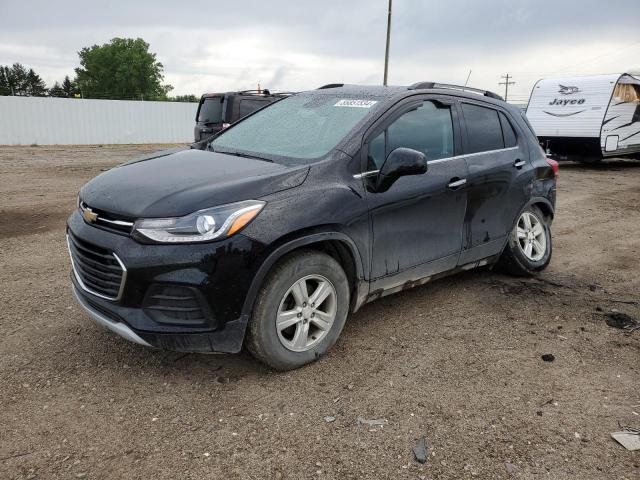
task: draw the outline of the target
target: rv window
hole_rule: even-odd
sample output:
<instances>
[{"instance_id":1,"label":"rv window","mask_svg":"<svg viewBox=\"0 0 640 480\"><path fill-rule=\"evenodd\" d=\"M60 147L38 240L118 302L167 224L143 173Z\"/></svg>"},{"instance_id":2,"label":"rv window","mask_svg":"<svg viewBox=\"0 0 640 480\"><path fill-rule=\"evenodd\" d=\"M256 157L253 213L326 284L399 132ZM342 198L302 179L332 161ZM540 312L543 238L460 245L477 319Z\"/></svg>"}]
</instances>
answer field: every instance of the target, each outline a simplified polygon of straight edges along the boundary
<instances>
[{"instance_id":1,"label":"rv window","mask_svg":"<svg viewBox=\"0 0 640 480\"><path fill-rule=\"evenodd\" d=\"M617 84L615 88L613 97L616 103L629 102L636 103L640 103L640 86L633 84Z\"/></svg>"},{"instance_id":2,"label":"rv window","mask_svg":"<svg viewBox=\"0 0 640 480\"><path fill-rule=\"evenodd\" d=\"M467 153L474 153L486 151L497 150L504 148L504 144L501 127L497 111L492 109L470 104L463 103L462 108L467 129L468 139L468 144Z\"/></svg>"},{"instance_id":3,"label":"rv window","mask_svg":"<svg viewBox=\"0 0 640 480\"><path fill-rule=\"evenodd\" d=\"M511 124L507 118L504 114L500 112L499 115L503 133L505 147L508 148L517 146L517 142L516 135L513 128Z\"/></svg>"}]
</instances>

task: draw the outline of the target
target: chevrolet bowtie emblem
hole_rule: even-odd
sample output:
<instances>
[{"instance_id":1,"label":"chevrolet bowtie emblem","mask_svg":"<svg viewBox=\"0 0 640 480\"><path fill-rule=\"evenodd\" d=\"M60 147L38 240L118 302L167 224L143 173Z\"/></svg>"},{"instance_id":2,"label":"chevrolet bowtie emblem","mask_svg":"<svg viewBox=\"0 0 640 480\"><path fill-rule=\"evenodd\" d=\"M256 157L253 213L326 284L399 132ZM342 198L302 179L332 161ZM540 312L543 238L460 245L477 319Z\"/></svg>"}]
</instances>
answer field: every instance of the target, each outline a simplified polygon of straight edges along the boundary
<instances>
[{"instance_id":1,"label":"chevrolet bowtie emblem","mask_svg":"<svg viewBox=\"0 0 640 480\"><path fill-rule=\"evenodd\" d=\"M86 207L82 209L82 215L85 221L92 223L96 221L98 217L99 216L90 209L90 208Z\"/></svg>"}]
</instances>

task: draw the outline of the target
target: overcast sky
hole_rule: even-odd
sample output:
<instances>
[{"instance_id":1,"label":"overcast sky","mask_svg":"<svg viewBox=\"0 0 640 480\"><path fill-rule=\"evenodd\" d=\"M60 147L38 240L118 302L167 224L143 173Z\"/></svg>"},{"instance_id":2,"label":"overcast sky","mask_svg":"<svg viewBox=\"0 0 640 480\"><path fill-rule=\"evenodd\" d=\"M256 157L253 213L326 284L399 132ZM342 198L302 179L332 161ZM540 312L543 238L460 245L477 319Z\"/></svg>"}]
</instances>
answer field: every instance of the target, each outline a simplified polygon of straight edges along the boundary
<instances>
[{"instance_id":1,"label":"overcast sky","mask_svg":"<svg viewBox=\"0 0 640 480\"><path fill-rule=\"evenodd\" d=\"M115 0L95 2L80 1L0 0L0 64L19 62L38 71L49 85L67 75L73 76L81 47L104 43L115 37L142 37L165 66L165 81L174 86L172 95L255 88L259 80L263 87L280 90L303 90L334 82L382 84L387 0L291 1L280 0L187 2ZM513 99L526 99L536 79L546 76L640 70L640 0L446 0L442 1L394 0L389 84L409 84L422 79L463 84L471 69L470 85L502 92L505 87L497 85L502 74L511 73L516 83L510 90Z\"/></svg>"}]
</instances>

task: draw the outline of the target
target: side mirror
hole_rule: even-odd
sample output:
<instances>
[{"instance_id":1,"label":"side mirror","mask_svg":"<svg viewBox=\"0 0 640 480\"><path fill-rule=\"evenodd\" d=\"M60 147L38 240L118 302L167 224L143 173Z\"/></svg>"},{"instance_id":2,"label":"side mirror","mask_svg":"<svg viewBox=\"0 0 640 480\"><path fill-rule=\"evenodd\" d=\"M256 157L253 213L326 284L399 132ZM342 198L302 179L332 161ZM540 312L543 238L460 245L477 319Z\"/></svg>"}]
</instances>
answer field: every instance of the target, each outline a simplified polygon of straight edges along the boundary
<instances>
[{"instance_id":1,"label":"side mirror","mask_svg":"<svg viewBox=\"0 0 640 480\"><path fill-rule=\"evenodd\" d=\"M390 153L379 172L375 185L375 192L383 192L388 190L397 179L403 176L423 174L427 172L427 164L425 155L421 152L408 148L400 147L395 149Z\"/></svg>"}]
</instances>

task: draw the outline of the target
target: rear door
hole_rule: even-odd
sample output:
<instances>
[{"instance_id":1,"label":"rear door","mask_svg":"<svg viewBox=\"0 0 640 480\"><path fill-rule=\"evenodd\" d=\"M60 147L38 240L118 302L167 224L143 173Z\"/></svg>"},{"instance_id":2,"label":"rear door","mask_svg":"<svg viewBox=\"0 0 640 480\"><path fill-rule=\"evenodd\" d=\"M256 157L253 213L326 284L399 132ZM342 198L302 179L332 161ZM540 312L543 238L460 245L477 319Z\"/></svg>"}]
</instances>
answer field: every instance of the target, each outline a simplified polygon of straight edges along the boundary
<instances>
[{"instance_id":1,"label":"rear door","mask_svg":"<svg viewBox=\"0 0 640 480\"><path fill-rule=\"evenodd\" d=\"M463 100L459 103L465 132L463 138L465 158L468 167L467 204L464 226L463 247L459 263L464 264L485 258L500 252L511 229L516 216L529 198L532 175L532 168L528 160L528 152L524 135L520 134L516 123L506 109L484 103Z\"/></svg>"},{"instance_id":2,"label":"rear door","mask_svg":"<svg viewBox=\"0 0 640 480\"><path fill-rule=\"evenodd\" d=\"M429 168L426 174L400 177L385 193L369 191L367 195L372 229L372 290L389 289L455 267L461 248L466 196L464 185L467 169L464 159L455 155L461 148L457 115L453 100L442 96L418 96L403 102L387 115L367 134L364 147L365 181L374 181L378 171L391 151L399 147L408 147L425 153Z\"/></svg>"}]
</instances>

